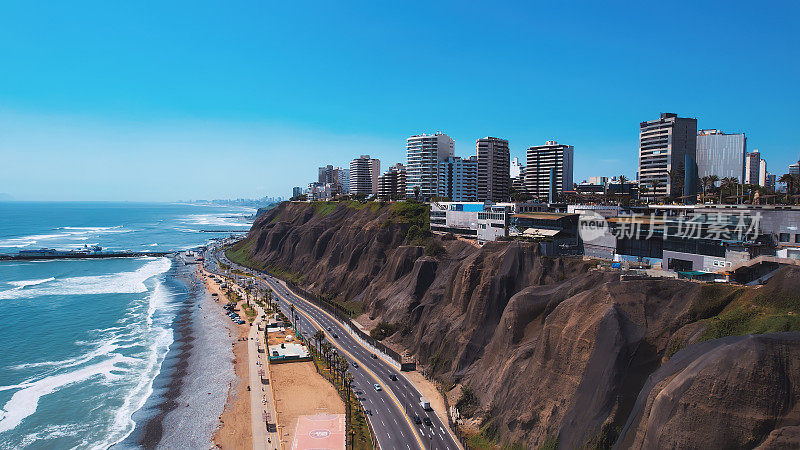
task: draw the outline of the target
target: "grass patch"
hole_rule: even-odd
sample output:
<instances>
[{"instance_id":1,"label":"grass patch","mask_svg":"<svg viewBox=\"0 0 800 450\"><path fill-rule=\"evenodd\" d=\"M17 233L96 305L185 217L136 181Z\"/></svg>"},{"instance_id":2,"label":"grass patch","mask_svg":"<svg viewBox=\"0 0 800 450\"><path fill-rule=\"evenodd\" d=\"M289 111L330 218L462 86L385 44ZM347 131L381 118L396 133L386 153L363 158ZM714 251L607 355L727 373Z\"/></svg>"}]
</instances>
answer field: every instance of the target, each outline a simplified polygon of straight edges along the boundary
<instances>
[{"instance_id":1,"label":"grass patch","mask_svg":"<svg viewBox=\"0 0 800 450\"><path fill-rule=\"evenodd\" d=\"M557 450L558 448L558 438L555 436L550 435L546 437L544 442L539 446L539 450Z\"/></svg>"},{"instance_id":2,"label":"grass patch","mask_svg":"<svg viewBox=\"0 0 800 450\"><path fill-rule=\"evenodd\" d=\"M390 213L389 218L383 223L384 227L394 224L406 225L419 227L421 230L426 231L430 229L430 206L422 203L408 202L395 202L390 204Z\"/></svg>"},{"instance_id":3,"label":"grass patch","mask_svg":"<svg viewBox=\"0 0 800 450\"><path fill-rule=\"evenodd\" d=\"M311 203L312 207L314 208L315 214L323 217L329 215L335 211L339 204L339 202L331 201L316 201Z\"/></svg>"},{"instance_id":4,"label":"grass patch","mask_svg":"<svg viewBox=\"0 0 800 450\"><path fill-rule=\"evenodd\" d=\"M776 332L800 331L800 294L781 288L770 289L766 286L756 290L741 290L727 296L732 298L720 313L703 320L706 328L701 336L701 340L707 340L730 336L738 336L750 334L760 334Z\"/></svg>"},{"instance_id":5,"label":"grass patch","mask_svg":"<svg viewBox=\"0 0 800 450\"><path fill-rule=\"evenodd\" d=\"M473 390L470 386L462 386L460 396L455 405L464 417L471 418L475 413L479 405L478 399Z\"/></svg>"},{"instance_id":6,"label":"grass patch","mask_svg":"<svg viewBox=\"0 0 800 450\"><path fill-rule=\"evenodd\" d=\"M701 288L698 296L694 298L689 310L690 318L693 321L705 319L719 314L727 305L731 303L742 290L733 286L717 284L704 284Z\"/></svg>"}]
</instances>

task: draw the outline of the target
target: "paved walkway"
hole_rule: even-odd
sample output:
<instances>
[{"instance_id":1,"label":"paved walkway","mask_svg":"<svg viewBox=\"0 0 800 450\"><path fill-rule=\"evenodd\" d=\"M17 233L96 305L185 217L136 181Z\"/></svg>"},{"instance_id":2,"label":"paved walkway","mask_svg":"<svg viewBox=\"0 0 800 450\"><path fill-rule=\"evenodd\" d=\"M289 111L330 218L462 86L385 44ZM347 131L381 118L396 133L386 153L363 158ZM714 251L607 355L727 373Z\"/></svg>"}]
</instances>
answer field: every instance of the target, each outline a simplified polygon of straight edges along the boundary
<instances>
[{"instance_id":1,"label":"paved walkway","mask_svg":"<svg viewBox=\"0 0 800 450\"><path fill-rule=\"evenodd\" d=\"M248 363L250 379L251 413L251 422L253 437L253 450L262 450L271 449L280 450L279 441L279 436L277 432L269 432L267 428L267 421L275 423L276 415L271 388L271 383L265 384L261 381L261 370L269 381L267 349L262 339L263 334L258 329L260 324L264 323L263 317L265 313L261 307L253 303L257 314L252 326L248 335ZM264 350L264 354L257 351L259 342Z\"/></svg>"}]
</instances>

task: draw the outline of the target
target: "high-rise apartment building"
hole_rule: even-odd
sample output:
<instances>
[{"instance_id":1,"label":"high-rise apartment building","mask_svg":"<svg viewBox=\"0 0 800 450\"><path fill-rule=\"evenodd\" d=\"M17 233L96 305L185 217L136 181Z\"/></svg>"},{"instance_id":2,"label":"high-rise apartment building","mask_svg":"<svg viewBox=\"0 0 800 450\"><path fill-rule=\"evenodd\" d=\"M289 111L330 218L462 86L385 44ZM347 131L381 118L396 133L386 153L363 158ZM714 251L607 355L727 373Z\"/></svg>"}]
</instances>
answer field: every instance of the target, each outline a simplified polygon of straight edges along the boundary
<instances>
[{"instance_id":1,"label":"high-rise apartment building","mask_svg":"<svg viewBox=\"0 0 800 450\"><path fill-rule=\"evenodd\" d=\"M350 162L350 175L349 179L350 187L350 194L355 195L373 195L378 193L378 178L380 174L380 161L377 159L373 159L368 155L362 155Z\"/></svg>"},{"instance_id":2,"label":"high-rise apartment building","mask_svg":"<svg viewBox=\"0 0 800 450\"><path fill-rule=\"evenodd\" d=\"M744 182L745 174L746 137L744 133L738 134L727 134L715 129L701 130L697 132L696 159L699 178L715 175L721 180L725 178L735 178L740 182Z\"/></svg>"},{"instance_id":3,"label":"high-rise apartment building","mask_svg":"<svg viewBox=\"0 0 800 450\"><path fill-rule=\"evenodd\" d=\"M406 170L402 163L398 163L389 167L388 170L381 175L378 180L378 197L385 200L398 200L406 197Z\"/></svg>"},{"instance_id":4,"label":"high-rise apartment building","mask_svg":"<svg viewBox=\"0 0 800 450\"><path fill-rule=\"evenodd\" d=\"M759 150L754 150L754 151L746 154L745 163L745 170L744 183L751 185L766 186L767 165L765 160L761 158Z\"/></svg>"},{"instance_id":5,"label":"high-rise apartment building","mask_svg":"<svg viewBox=\"0 0 800 450\"><path fill-rule=\"evenodd\" d=\"M796 163L794 163L789 165L788 172L791 175L800 175L800 162Z\"/></svg>"},{"instance_id":6,"label":"high-rise apartment building","mask_svg":"<svg viewBox=\"0 0 800 450\"><path fill-rule=\"evenodd\" d=\"M639 154L638 175L640 186L648 186L647 196L662 196L671 195L682 191L682 186L674 185L670 175L673 170L682 175L685 171L687 155L691 164L695 164L697 145L697 120L693 118L679 118L675 113L662 113L658 119L640 123L639 142Z\"/></svg>"},{"instance_id":7,"label":"high-rise apartment building","mask_svg":"<svg viewBox=\"0 0 800 450\"><path fill-rule=\"evenodd\" d=\"M548 141L543 145L530 147L527 151L527 164L525 168L525 186L527 193L541 200L548 199L562 192L573 188L573 169L574 147L569 145L559 144L555 141Z\"/></svg>"},{"instance_id":8,"label":"high-rise apartment building","mask_svg":"<svg viewBox=\"0 0 800 450\"><path fill-rule=\"evenodd\" d=\"M302 187L293 187L292 192L292 198L296 198L302 195L303 194L303 190Z\"/></svg>"},{"instance_id":9,"label":"high-rise apartment building","mask_svg":"<svg viewBox=\"0 0 800 450\"><path fill-rule=\"evenodd\" d=\"M494 137L487 137L476 140L476 154L478 167L477 180L477 200L499 202L508 200L510 180L510 154L507 140Z\"/></svg>"},{"instance_id":10,"label":"high-rise apartment building","mask_svg":"<svg viewBox=\"0 0 800 450\"><path fill-rule=\"evenodd\" d=\"M477 197L478 159L474 156L467 159L463 159L459 157L451 157L439 163L438 168L438 189L437 196L446 198L452 201L475 201Z\"/></svg>"},{"instance_id":11,"label":"high-rise apartment building","mask_svg":"<svg viewBox=\"0 0 800 450\"><path fill-rule=\"evenodd\" d=\"M439 162L454 156L454 140L445 134L437 132L433 135L424 134L411 136L407 139L406 192L406 197L414 197L417 190L421 198L429 198L438 195L438 170Z\"/></svg>"},{"instance_id":12,"label":"high-rise apartment building","mask_svg":"<svg viewBox=\"0 0 800 450\"><path fill-rule=\"evenodd\" d=\"M332 164L318 168L318 183L323 184L331 184L333 194L341 194L349 192L349 180L346 170L339 167L334 167Z\"/></svg>"}]
</instances>

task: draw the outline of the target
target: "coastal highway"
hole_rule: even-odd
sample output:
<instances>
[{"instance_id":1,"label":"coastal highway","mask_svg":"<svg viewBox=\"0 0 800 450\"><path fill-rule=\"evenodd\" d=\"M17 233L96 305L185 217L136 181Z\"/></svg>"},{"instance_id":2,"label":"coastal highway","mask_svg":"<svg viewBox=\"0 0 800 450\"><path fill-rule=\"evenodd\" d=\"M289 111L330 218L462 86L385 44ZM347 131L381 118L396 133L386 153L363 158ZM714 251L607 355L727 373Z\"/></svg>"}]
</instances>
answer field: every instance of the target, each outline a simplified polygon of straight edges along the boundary
<instances>
[{"instance_id":1,"label":"coastal highway","mask_svg":"<svg viewBox=\"0 0 800 450\"><path fill-rule=\"evenodd\" d=\"M283 312L290 318L292 303L299 318L298 327L303 334L310 337L317 329L322 329L338 354L344 355L350 364L349 371L354 377L353 388L357 393L365 409L371 412L369 419L375 432L378 445L383 449L449 449L456 450L460 448L438 416L432 411L424 411L419 401L421 394L384 355L375 354L350 333L349 328L312 303L296 295L281 281L263 273L251 270L227 260L221 251L214 250L212 258L206 258L207 266L213 271L218 271L217 259L230 266L251 274L257 279L260 287L267 287L273 291ZM414 416L430 419L432 425L414 423ZM381 385L381 391L375 391L374 384ZM391 380L390 375L396 375L397 381Z\"/></svg>"}]
</instances>

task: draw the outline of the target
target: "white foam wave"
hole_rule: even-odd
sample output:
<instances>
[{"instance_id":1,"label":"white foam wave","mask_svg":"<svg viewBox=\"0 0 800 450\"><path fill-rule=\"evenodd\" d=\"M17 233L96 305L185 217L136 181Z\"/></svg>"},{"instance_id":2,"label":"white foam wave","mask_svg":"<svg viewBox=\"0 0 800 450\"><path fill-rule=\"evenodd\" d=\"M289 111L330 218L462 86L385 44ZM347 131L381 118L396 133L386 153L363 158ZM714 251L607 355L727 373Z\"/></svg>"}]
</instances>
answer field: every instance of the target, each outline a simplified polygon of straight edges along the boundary
<instances>
[{"instance_id":1,"label":"white foam wave","mask_svg":"<svg viewBox=\"0 0 800 450\"><path fill-rule=\"evenodd\" d=\"M28 280L12 281L8 283L18 288L16 289L21 289L26 287L33 286L45 283L56 279L53 277L48 277L50 278L38 279Z\"/></svg>"},{"instance_id":2,"label":"white foam wave","mask_svg":"<svg viewBox=\"0 0 800 450\"><path fill-rule=\"evenodd\" d=\"M250 227L251 223L245 220L243 215L240 220L238 220L230 215L210 214L196 214L194 215L190 215L179 220L185 223L199 225L234 227Z\"/></svg>"},{"instance_id":3,"label":"white foam wave","mask_svg":"<svg viewBox=\"0 0 800 450\"><path fill-rule=\"evenodd\" d=\"M144 283L148 279L166 272L171 266L170 260L166 258L157 258L150 261L140 268L132 272L123 272L105 275L74 277L59 279L52 282L34 286L28 289L20 289L16 288L8 290L0 291L0 300L27 298L33 298L48 295L76 295L99 294L134 293L146 292L147 288Z\"/></svg>"},{"instance_id":4,"label":"white foam wave","mask_svg":"<svg viewBox=\"0 0 800 450\"><path fill-rule=\"evenodd\" d=\"M85 432L85 427L75 424L71 424L69 425L50 425L46 426L40 431L28 434L24 437L20 443L20 447L26 447L32 444L36 443L40 444L46 440L67 437L77 436L83 432Z\"/></svg>"},{"instance_id":5,"label":"white foam wave","mask_svg":"<svg viewBox=\"0 0 800 450\"><path fill-rule=\"evenodd\" d=\"M112 371L119 368L115 365L131 359L120 355L116 355L105 361L66 373L46 377L36 381L31 381L16 385L0 387L0 391L19 389L3 407L0 419L0 433L14 429L27 417L35 413L40 398L68 385L84 381L96 376L113 377Z\"/></svg>"},{"instance_id":6,"label":"white foam wave","mask_svg":"<svg viewBox=\"0 0 800 450\"><path fill-rule=\"evenodd\" d=\"M44 242L64 239L71 240L88 240L90 236L95 235L123 233L128 233L134 231L131 229L124 229L122 225L112 227L60 227L55 229L58 233L38 234L0 239L0 247L27 247Z\"/></svg>"}]
</instances>

